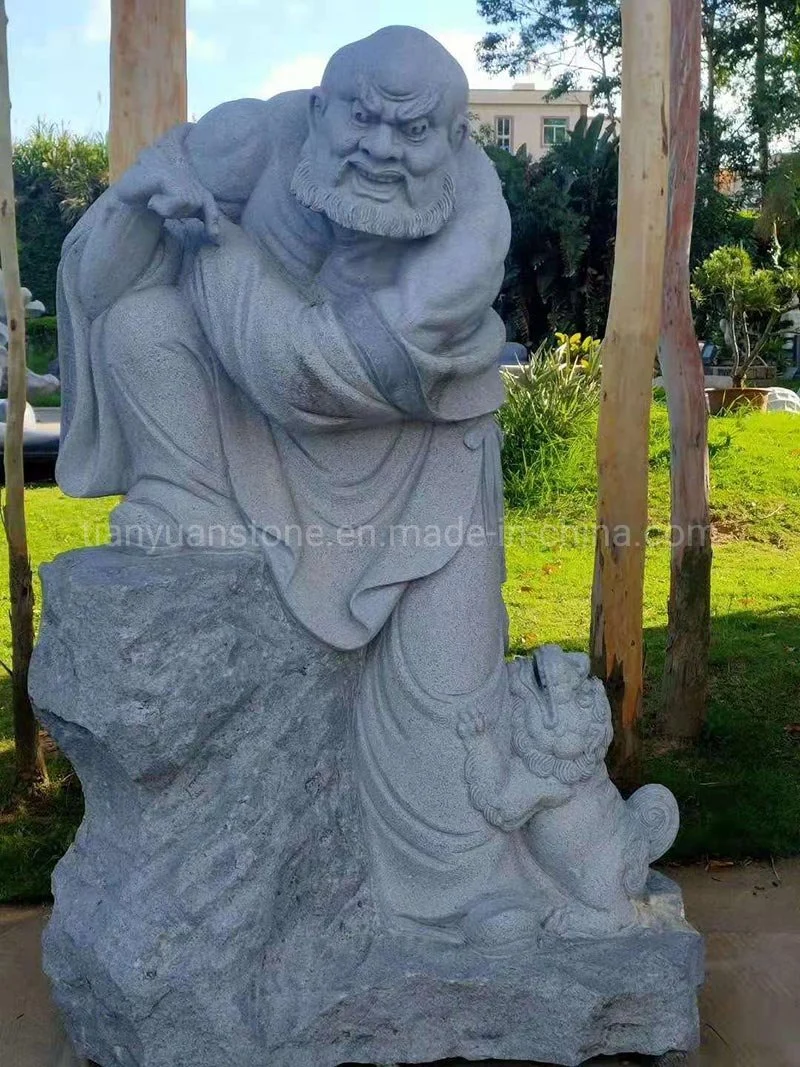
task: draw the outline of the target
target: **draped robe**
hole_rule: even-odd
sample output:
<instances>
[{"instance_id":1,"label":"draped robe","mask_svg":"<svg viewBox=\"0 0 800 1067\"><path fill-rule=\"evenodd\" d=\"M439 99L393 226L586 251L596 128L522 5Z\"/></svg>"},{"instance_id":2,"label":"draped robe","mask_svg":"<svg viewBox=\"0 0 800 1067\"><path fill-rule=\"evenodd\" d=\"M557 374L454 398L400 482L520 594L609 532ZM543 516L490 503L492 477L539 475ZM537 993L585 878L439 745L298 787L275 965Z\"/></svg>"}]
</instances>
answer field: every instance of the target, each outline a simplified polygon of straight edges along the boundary
<instances>
[{"instance_id":1,"label":"draped robe","mask_svg":"<svg viewBox=\"0 0 800 1067\"><path fill-rule=\"evenodd\" d=\"M489 306L502 278L502 259L508 239L508 218L491 165L475 146L465 146L455 215L439 235L398 248L397 282L385 290L330 293L317 279L321 264L336 253L319 219L296 202L287 188L305 135L306 93L291 93L270 102L242 101L216 109L196 127L183 127L167 136L184 152L227 213L219 248L202 240L196 220L167 224L152 263L133 288L152 292L152 315L166 335L170 329L167 310L159 317L160 286L175 286L194 311L205 343L195 355L206 363L215 398L230 491L244 522L259 531L278 587L297 618L320 638L339 649L362 646L378 633L408 583L441 569L458 550L479 493L491 500L492 522L499 522L497 440L491 415L503 398L497 363L504 338L502 323ZM129 492L133 470L114 405L113 385L103 367L116 340L90 320L80 301L80 263L93 222L93 207L66 240L59 279L59 312L65 400L58 478L66 493L82 496ZM243 126L260 147L250 153L261 172L243 204L242 174L253 163L219 156L214 140L232 137L232 151L242 152ZM139 407L147 408L148 353L144 352ZM175 418L193 418L191 396ZM152 473L169 481L169 470Z\"/></svg>"}]
</instances>

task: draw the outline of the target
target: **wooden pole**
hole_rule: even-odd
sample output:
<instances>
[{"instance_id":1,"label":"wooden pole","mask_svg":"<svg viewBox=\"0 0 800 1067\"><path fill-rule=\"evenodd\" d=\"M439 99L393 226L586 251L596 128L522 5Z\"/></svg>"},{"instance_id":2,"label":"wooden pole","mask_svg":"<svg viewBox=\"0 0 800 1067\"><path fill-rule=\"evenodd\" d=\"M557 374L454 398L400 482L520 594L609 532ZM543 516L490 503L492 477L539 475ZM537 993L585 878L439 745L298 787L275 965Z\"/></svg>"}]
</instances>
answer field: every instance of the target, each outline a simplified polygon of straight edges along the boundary
<instances>
[{"instance_id":1,"label":"wooden pole","mask_svg":"<svg viewBox=\"0 0 800 1067\"><path fill-rule=\"evenodd\" d=\"M622 72L622 109L617 237L609 319L602 351L603 369L597 452L599 482L591 644L594 671L605 681L613 715L615 738L610 757L611 772L623 789L637 785L641 777L639 724L643 690L643 590L647 511L649 416L652 396L652 376L660 329L666 229L669 148L670 0L622 0L623 51Z\"/></svg>"},{"instance_id":2,"label":"wooden pole","mask_svg":"<svg viewBox=\"0 0 800 1067\"><path fill-rule=\"evenodd\" d=\"M4 446L5 496L2 517L8 546L12 653L12 701L15 741L17 784L23 791L30 792L47 780L38 725L34 716L28 694L28 670L33 647L34 632L33 619L34 596L26 528L23 461L23 427L27 387L25 313L19 274L12 151L6 0L0 0L0 173L0 261L2 265L8 327L8 407Z\"/></svg>"},{"instance_id":3,"label":"wooden pole","mask_svg":"<svg viewBox=\"0 0 800 1067\"><path fill-rule=\"evenodd\" d=\"M140 151L172 127L187 120L186 7L186 0L111 0L111 105L109 151L111 180L116 181L135 161Z\"/></svg>"},{"instance_id":4,"label":"wooden pole","mask_svg":"<svg viewBox=\"0 0 800 1067\"><path fill-rule=\"evenodd\" d=\"M659 722L662 733L678 741L697 739L704 722L707 698L712 550L710 534L707 423L704 373L693 322L690 294L690 251L697 180L701 77L701 11L697 0L672 0L670 179L670 204L665 267L663 317L659 356L666 389L671 431L671 573L667 648Z\"/></svg>"}]
</instances>

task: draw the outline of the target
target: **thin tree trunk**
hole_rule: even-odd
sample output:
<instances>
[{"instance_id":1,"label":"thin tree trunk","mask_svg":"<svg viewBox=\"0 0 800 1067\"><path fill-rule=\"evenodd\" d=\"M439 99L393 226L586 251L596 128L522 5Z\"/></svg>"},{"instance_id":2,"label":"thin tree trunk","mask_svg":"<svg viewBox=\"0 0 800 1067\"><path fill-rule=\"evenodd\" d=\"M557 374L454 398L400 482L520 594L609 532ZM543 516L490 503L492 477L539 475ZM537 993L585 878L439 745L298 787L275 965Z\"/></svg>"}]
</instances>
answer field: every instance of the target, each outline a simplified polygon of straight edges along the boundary
<instances>
[{"instance_id":1,"label":"thin tree trunk","mask_svg":"<svg viewBox=\"0 0 800 1067\"><path fill-rule=\"evenodd\" d=\"M133 164L142 149L156 140L169 129L187 120L186 19L186 0L112 0L111 57L111 105L109 151L111 180L115 181Z\"/></svg>"},{"instance_id":2,"label":"thin tree trunk","mask_svg":"<svg viewBox=\"0 0 800 1067\"><path fill-rule=\"evenodd\" d=\"M641 778L641 748L639 728L643 691L643 591L647 509L649 417L652 395L652 372L660 331L666 226L669 152L668 129L670 58L670 0L623 0L623 120L621 134L619 202L615 262L609 318L603 349L602 387L597 449L599 485L598 522L593 593L591 647L594 671L605 681L613 716L615 739L610 758L611 771L621 788L633 787Z\"/></svg>"},{"instance_id":3,"label":"thin tree trunk","mask_svg":"<svg viewBox=\"0 0 800 1067\"><path fill-rule=\"evenodd\" d=\"M701 22L696 0L672 0L671 122L670 137L670 209L666 251L660 363L666 389L671 433L671 571L667 647L659 725L664 734L676 740L697 739L704 721L707 699L712 547L710 538L707 421L704 373L693 322L690 294L690 253L698 158L701 81Z\"/></svg>"},{"instance_id":4,"label":"thin tree trunk","mask_svg":"<svg viewBox=\"0 0 800 1067\"><path fill-rule=\"evenodd\" d=\"M707 91L708 113L708 121L709 169L714 178L719 173L720 164L719 137L716 110L716 4L712 3L708 5L706 23L706 35L705 39L706 47L708 87Z\"/></svg>"},{"instance_id":5,"label":"thin tree trunk","mask_svg":"<svg viewBox=\"0 0 800 1067\"><path fill-rule=\"evenodd\" d=\"M767 9L766 0L757 0L756 17L756 47L755 70L755 104L754 108L758 139L759 177L762 199L764 195L769 176L770 158L770 116L772 104L767 95Z\"/></svg>"},{"instance_id":6,"label":"thin tree trunk","mask_svg":"<svg viewBox=\"0 0 800 1067\"><path fill-rule=\"evenodd\" d=\"M25 315L20 282L17 242L11 132L6 10L4 0L0 0L0 199L0 261L2 265L8 325L8 410L4 450L6 492L2 515L8 545L12 652L12 702L15 740L17 783L21 790L32 791L47 779L39 732L28 694L28 670L33 647L33 587L26 532L23 458L23 424L26 401L27 373L25 354Z\"/></svg>"}]
</instances>

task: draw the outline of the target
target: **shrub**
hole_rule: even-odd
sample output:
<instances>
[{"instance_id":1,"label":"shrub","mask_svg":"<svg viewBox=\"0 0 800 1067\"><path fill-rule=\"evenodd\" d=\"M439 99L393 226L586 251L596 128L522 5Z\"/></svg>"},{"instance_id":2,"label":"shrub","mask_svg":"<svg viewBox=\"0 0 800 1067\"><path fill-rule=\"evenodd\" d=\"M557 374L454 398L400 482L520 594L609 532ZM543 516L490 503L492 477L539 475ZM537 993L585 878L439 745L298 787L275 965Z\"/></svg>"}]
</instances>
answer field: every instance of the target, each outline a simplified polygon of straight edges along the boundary
<instances>
[{"instance_id":1,"label":"shrub","mask_svg":"<svg viewBox=\"0 0 800 1067\"><path fill-rule=\"evenodd\" d=\"M503 467L507 500L512 506L530 507L545 503L558 495L592 487L591 471L587 479L586 465L593 466L592 455L600 385L600 343L594 339L558 334L555 343L544 343L533 355L530 362L516 373L504 372L508 393L507 400L497 416L504 434Z\"/></svg>"},{"instance_id":2,"label":"shrub","mask_svg":"<svg viewBox=\"0 0 800 1067\"><path fill-rule=\"evenodd\" d=\"M71 228L93 201L101 194L108 184L108 165L106 145L100 137L81 137L59 127L39 122L24 139L13 144L13 155L20 262L22 281L43 302L50 313L55 311L56 272L64 239Z\"/></svg>"},{"instance_id":3,"label":"shrub","mask_svg":"<svg viewBox=\"0 0 800 1067\"><path fill-rule=\"evenodd\" d=\"M750 370L760 359L773 358L778 350L783 319L794 303L800 290L800 254L792 253L781 262L776 254L772 268L755 268L749 254L744 248L728 246L716 249L694 272L692 292L698 313L698 332L700 336L718 335L733 364L732 374L735 385L740 385ZM719 322L725 323L720 334Z\"/></svg>"},{"instance_id":4,"label":"shrub","mask_svg":"<svg viewBox=\"0 0 800 1067\"><path fill-rule=\"evenodd\" d=\"M47 372L52 361L57 358L58 351L57 342L57 320L55 316L44 316L26 321L27 349L27 365L37 373L43 374Z\"/></svg>"}]
</instances>

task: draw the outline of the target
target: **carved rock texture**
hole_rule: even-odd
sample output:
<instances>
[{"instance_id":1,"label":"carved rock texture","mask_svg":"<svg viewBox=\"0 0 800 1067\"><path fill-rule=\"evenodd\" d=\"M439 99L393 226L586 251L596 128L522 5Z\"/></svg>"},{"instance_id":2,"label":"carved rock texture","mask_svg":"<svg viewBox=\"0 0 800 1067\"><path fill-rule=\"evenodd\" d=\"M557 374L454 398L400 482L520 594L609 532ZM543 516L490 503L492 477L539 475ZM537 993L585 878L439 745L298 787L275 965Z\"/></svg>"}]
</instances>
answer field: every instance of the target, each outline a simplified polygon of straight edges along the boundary
<instances>
[{"instance_id":1,"label":"carved rock texture","mask_svg":"<svg viewBox=\"0 0 800 1067\"><path fill-rule=\"evenodd\" d=\"M693 1048L697 1041L696 987L702 980L702 941L680 917L679 891L663 876L653 874L650 889L661 923L630 936L594 942L545 939L538 949L511 959L489 959L463 947L383 932L371 896L357 797L350 771L351 717L362 654L334 652L302 630L284 609L258 554L199 552L149 555L106 548L70 552L43 568L44 615L31 673L31 692L44 724L76 766L86 793L86 816L74 845L54 874L56 906L45 939L45 965L78 1051L105 1067L331 1067L343 1063L427 1062L448 1057L518 1059L576 1065L592 1055Z\"/></svg>"}]
</instances>

